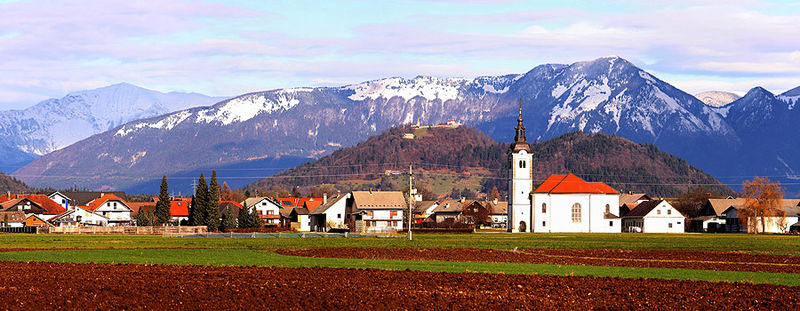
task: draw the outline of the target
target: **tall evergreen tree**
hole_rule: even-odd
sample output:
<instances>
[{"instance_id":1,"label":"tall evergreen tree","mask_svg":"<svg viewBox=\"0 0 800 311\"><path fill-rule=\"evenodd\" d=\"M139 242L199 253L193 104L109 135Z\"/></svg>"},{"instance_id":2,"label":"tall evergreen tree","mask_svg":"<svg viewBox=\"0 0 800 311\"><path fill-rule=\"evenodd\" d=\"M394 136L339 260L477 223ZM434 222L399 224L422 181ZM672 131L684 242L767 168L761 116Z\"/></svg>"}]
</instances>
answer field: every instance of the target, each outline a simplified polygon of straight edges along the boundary
<instances>
[{"instance_id":1,"label":"tall evergreen tree","mask_svg":"<svg viewBox=\"0 0 800 311\"><path fill-rule=\"evenodd\" d=\"M233 207L229 207L225 212L222 217L222 220L220 228L224 231L226 229L233 229L237 228L237 221L236 217L233 212ZM244 211L240 211L240 214L245 213Z\"/></svg>"},{"instance_id":2,"label":"tall evergreen tree","mask_svg":"<svg viewBox=\"0 0 800 311\"><path fill-rule=\"evenodd\" d=\"M160 189L159 200L156 205L155 214L156 218L156 222L158 225L169 224L171 219L170 206L170 198L168 192L168 185L167 180L165 174L162 178Z\"/></svg>"},{"instance_id":3,"label":"tall evergreen tree","mask_svg":"<svg viewBox=\"0 0 800 311\"><path fill-rule=\"evenodd\" d=\"M254 208L248 212L249 220L249 228L260 228L261 226L261 220L259 216L259 212Z\"/></svg>"},{"instance_id":4,"label":"tall evergreen tree","mask_svg":"<svg viewBox=\"0 0 800 311\"><path fill-rule=\"evenodd\" d=\"M155 217L152 209L147 209L141 208L138 213L135 217L137 226L150 226L154 225L154 219Z\"/></svg>"},{"instance_id":5,"label":"tall evergreen tree","mask_svg":"<svg viewBox=\"0 0 800 311\"><path fill-rule=\"evenodd\" d=\"M193 205L195 201L195 197L193 194L190 199L190 203L188 207L188 225L195 225L194 218L195 216L194 207Z\"/></svg>"},{"instance_id":6,"label":"tall evergreen tree","mask_svg":"<svg viewBox=\"0 0 800 311\"><path fill-rule=\"evenodd\" d=\"M194 215L192 217L193 222L192 225L199 226L208 225L206 216L208 203L208 185L205 180L203 173L201 173L198 182L194 199L192 203L192 211Z\"/></svg>"},{"instance_id":7,"label":"tall evergreen tree","mask_svg":"<svg viewBox=\"0 0 800 311\"><path fill-rule=\"evenodd\" d=\"M237 218L237 220L239 228L251 228L249 212L246 206L241 209Z\"/></svg>"},{"instance_id":8,"label":"tall evergreen tree","mask_svg":"<svg viewBox=\"0 0 800 311\"><path fill-rule=\"evenodd\" d=\"M213 170L211 180L209 184L208 198L206 207L207 211L205 215L209 231L214 230L220 227L220 215L219 208L220 190L220 186L217 181L217 175L215 170Z\"/></svg>"}]
</instances>

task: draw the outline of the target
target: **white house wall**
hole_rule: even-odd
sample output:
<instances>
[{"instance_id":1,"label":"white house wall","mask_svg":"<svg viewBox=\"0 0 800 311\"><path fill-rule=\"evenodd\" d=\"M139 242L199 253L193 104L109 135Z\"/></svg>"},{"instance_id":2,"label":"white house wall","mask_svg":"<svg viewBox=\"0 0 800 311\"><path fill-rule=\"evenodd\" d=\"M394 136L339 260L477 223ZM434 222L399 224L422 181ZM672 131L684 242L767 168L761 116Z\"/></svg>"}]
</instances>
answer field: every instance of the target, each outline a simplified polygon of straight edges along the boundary
<instances>
[{"instance_id":1,"label":"white house wall","mask_svg":"<svg viewBox=\"0 0 800 311\"><path fill-rule=\"evenodd\" d=\"M95 210L95 212L108 218L110 223L119 222L128 222L132 220L130 216L132 210L120 201L116 200L108 200Z\"/></svg>"}]
</instances>

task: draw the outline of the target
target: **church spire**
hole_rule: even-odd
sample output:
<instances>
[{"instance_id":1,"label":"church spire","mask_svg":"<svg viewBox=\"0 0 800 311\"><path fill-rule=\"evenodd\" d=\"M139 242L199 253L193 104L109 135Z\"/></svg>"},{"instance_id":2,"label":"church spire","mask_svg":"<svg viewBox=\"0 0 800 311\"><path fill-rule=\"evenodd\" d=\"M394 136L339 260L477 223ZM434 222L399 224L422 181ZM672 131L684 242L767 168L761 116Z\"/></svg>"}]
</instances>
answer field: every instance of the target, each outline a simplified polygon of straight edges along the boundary
<instances>
[{"instance_id":1,"label":"church spire","mask_svg":"<svg viewBox=\"0 0 800 311\"><path fill-rule=\"evenodd\" d=\"M531 151L530 145L526 142L525 131L525 126L523 125L522 108L522 98L519 101L519 114L517 120L517 126L515 127L516 131L514 141L510 147L510 152L516 152L522 150L526 150L529 154Z\"/></svg>"},{"instance_id":2,"label":"church spire","mask_svg":"<svg viewBox=\"0 0 800 311\"><path fill-rule=\"evenodd\" d=\"M519 111L518 120L517 118L518 123L516 127L515 126L516 131L515 138L514 142L526 142L525 131L525 126L523 125L522 108L522 101L520 98L519 103Z\"/></svg>"}]
</instances>

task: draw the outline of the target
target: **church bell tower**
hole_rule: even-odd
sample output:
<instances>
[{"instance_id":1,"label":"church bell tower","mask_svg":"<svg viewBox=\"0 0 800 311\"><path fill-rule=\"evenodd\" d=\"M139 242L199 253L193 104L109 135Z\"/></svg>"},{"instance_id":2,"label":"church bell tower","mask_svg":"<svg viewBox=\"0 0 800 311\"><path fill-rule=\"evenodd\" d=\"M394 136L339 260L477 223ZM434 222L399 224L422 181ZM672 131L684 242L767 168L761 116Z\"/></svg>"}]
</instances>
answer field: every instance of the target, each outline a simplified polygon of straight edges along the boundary
<instances>
[{"instance_id":1,"label":"church bell tower","mask_svg":"<svg viewBox=\"0 0 800 311\"><path fill-rule=\"evenodd\" d=\"M522 114L522 101L520 98L519 105L519 114L517 122L515 138L508 151L509 187L508 217L507 230L510 232L531 232L533 221L531 197L531 193L533 184L532 171L532 153L530 145L526 142L525 131Z\"/></svg>"}]
</instances>

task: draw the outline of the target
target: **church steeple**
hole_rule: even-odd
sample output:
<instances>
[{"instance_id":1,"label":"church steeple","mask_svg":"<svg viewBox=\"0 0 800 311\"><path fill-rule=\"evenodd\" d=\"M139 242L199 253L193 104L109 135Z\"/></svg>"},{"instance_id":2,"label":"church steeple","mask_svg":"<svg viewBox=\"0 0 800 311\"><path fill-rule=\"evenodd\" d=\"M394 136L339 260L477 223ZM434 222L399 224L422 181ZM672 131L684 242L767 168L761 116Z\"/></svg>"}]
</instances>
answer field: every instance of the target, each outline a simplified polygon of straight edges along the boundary
<instances>
[{"instance_id":1,"label":"church steeple","mask_svg":"<svg viewBox=\"0 0 800 311\"><path fill-rule=\"evenodd\" d=\"M517 120L517 124L515 128L516 130L514 141L510 148L510 152L516 152L520 150L525 150L529 153L531 152L530 145L526 142L525 131L525 126L523 125L522 106L522 101L520 98L519 103L519 114Z\"/></svg>"},{"instance_id":2,"label":"church steeple","mask_svg":"<svg viewBox=\"0 0 800 311\"><path fill-rule=\"evenodd\" d=\"M515 126L516 131L515 138L514 142L526 142L525 131L525 126L523 125L522 108L522 102L520 98L519 105L519 113L517 121L518 121L516 128Z\"/></svg>"}]
</instances>

